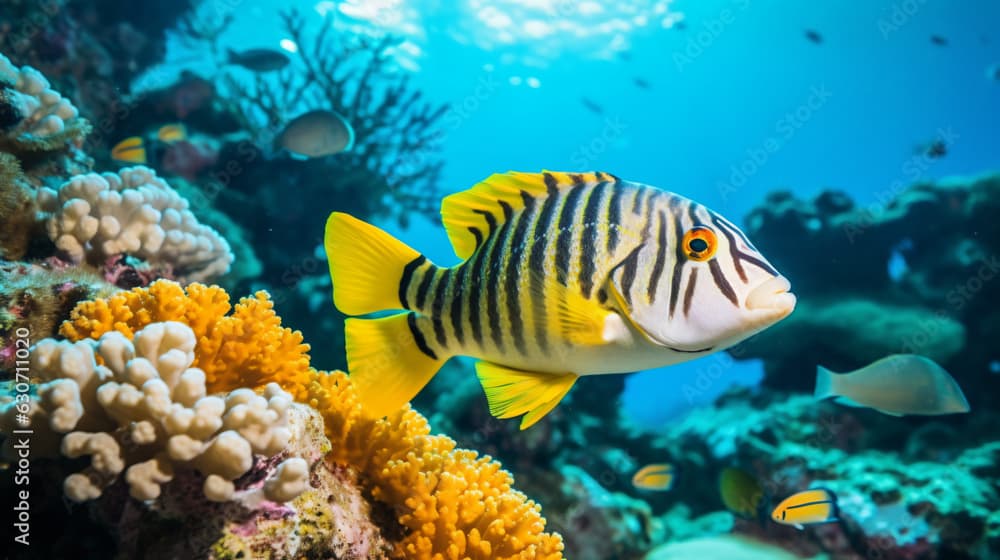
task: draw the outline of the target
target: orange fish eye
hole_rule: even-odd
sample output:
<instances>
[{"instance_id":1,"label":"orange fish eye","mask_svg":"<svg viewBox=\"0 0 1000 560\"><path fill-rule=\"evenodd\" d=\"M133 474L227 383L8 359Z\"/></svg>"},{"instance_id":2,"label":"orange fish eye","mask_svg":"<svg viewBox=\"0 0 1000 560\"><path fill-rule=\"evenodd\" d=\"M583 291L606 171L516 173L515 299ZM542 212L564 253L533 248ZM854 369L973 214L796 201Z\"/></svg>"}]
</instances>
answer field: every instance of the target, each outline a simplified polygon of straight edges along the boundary
<instances>
[{"instance_id":1,"label":"orange fish eye","mask_svg":"<svg viewBox=\"0 0 1000 560\"><path fill-rule=\"evenodd\" d=\"M718 245L716 235L710 228L703 226L696 226L687 231L684 236L682 242L682 246L685 253L691 260L702 262L706 261L712 257L715 253Z\"/></svg>"}]
</instances>

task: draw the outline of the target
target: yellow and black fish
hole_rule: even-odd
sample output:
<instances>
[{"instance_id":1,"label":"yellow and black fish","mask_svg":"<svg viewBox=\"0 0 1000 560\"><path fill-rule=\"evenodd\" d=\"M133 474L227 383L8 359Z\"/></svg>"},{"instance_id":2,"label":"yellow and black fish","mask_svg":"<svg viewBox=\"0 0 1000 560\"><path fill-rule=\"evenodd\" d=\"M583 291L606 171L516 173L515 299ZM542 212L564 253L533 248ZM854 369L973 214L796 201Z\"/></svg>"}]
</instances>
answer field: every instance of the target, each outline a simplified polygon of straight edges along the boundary
<instances>
[{"instance_id":1,"label":"yellow and black fish","mask_svg":"<svg viewBox=\"0 0 1000 560\"><path fill-rule=\"evenodd\" d=\"M771 515L772 520L778 523L803 529L805 525L835 522L839 521L839 514L836 496L829 490L822 488L817 488L799 492L783 500L773 511Z\"/></svg>"},{"instance_id":2,"label":"yellow and black fish","mask_svg":"<svg viewBox=\"0 0 1000 560\"><path fill-rule=\"evenodd\" d=\"M708 208L680 196L603 173L510 173L494 175L468 190L444 198L442 209L443 223L461 263L449 268L441 267L378 228L342 213L333 212L327 221L325 239L336 307L348 315L364 315L390 309L406 312L380 318L348 318L345 325L348 368L366 411L375 417L388 414L412 399L450 357L462 355L479 358L476 368L493 415L504 419L523 415L521 429L529 427L555 407L581 375L629 372L688 361L729 347L789 315L796 303L787 283L736 226Z\"/></svg>"},{"instance_id":3,"label":"yellow and black fish","mask_svg":"<svg viewBox=\"0 0 1000 560\"><path fill-rule=\"evenodd\" d=\"M146 164L151 160L149 149L154 148L156 143L168 145L187 139L187 129L182 123L171 123L159 127L155 133L151 134L145 139L141 136L132 136L119 141L111 150L111 159L121 163Z\"/></svg>"},{"instance_id":4,"label":"yellow and black fish","mask_svg":"<svg viewBox=\"0 0 1000 560\"><path fill-rule=\"evenodd\" d=\"M653 491L669 491L673 486L675 478L675 470L672 464L662 463L660 464L651 464L643 467L634 474L632 480L632 485L638 489Z\"/></svg>"}]
</instances>

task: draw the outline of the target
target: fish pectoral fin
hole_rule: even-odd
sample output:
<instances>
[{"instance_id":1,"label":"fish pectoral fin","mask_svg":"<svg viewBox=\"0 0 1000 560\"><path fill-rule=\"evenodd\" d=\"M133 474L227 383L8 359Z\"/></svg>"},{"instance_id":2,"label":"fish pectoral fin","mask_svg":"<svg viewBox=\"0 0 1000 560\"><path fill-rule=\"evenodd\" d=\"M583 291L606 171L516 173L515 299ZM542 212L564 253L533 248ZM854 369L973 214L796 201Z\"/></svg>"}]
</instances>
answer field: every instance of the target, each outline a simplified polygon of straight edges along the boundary
<instances>
[{"instance_id":1,"label":"fish pectoral fin","mask_svg":"<svg viewBox=\"0 0 1000 560\"><path fill-rule=\"evenodd\" d=\"M528 428L542 418L556 406L572 387L579 376L571 373L558 374L535 372L514 369L490 362L481 361L476 363L476 370L488 401L490 411L493 416L503 419L524 415L520 425L521 430Z\"/></svg>"},{"instance_id":2,"label":"fish pectoral fin","mask_svg":"<svg viewBox=\"0 0 1000 560\"><path fill-rule=\"evenodd\" d=\"M542 329L576 346L601 346L614 341L620 334L621 329L614 327L622 325L618 313L604 307L595 299L589 299L579 292L561 284L552 274L547 279L540 282L530 281L533 292L531 296L533 301L544 301L547 305L547 312L544 317L545 323L536 325L537 329Z\"/></svg>"}]
</instances>

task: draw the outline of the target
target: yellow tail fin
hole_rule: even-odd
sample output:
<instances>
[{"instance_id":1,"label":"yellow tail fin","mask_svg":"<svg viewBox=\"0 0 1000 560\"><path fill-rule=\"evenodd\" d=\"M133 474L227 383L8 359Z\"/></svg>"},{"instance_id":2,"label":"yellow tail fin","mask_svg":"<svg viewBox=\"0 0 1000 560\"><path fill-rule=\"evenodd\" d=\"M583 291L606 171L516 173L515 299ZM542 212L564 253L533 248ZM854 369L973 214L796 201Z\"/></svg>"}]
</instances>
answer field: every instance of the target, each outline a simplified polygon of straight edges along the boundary
<instances>
[{"instance_id":1,"label":"yellow tail fin","mask_svg":"<svg viewBox=\"0 0 1000 560\"><path fill-rule=\"evenodd\" d=\"M510 418L524 414L519 429L526 429L538 421L554 408L573 386L578 376L570 373L562 374L541 373L512 369L493 363L482 361L476 363L477 372L487 397L491 414L499 418Z\"/></svg>"},{"instance_id":2,"label":"yellow tail fin","mask_svg":"<svg viewBox=\"0 0 1000 560\"><path fill-rule=\"evenodd\" d=\"M367 416L381 417L391 413L409 402L430 380L450 356L427 346L420 324L430 320L412 311L377 319L347 319L345 323L346 349L349 375L360 396L363 410Z\"/></svg>"},{"instance_id":3,"label":"yellow tail fin","mask_svg":"<svg viewBox=\"0 0 1000 560\"><path fill-rule=\"evenodd\" d=\"M335 212L330 215L326 224L324 245L328 259L333 286L334 303L341 312L348 315L361 315L384 310L404 308L399 295L400 283L407 265L423 257L416 251L379 228L343 213Z\"/></svg>"}]
</instances>

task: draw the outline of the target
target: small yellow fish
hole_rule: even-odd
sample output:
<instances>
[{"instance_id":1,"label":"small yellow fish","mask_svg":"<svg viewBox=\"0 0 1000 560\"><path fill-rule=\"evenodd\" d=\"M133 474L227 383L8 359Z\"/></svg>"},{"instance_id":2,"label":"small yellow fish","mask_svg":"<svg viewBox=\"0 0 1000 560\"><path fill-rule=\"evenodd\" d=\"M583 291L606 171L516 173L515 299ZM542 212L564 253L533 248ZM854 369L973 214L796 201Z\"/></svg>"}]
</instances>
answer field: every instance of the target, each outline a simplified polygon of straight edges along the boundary
<instances>
[{"instance_id":1,"label":"small yellow fish","mask_svg":"<svg viewBox=\"0 0 1000 560\"><path fill-rule=\"evenodd\" d=\"M672 488L674 481L674 469L672 465L668 464L651 464L642 468L633 475L632 482L633 486L641 490L660 491L668 491Z\"/></svg>"},{"instance_id":2,"label":"small yellow fish","mask_svg":"<svg viewBox=\"0 0 1000 560\"><path fill-rule=\"evenodd\" d=\"M765 497L763 489L760 484L754 476L737 467L727 467L720 473L719 482L719 492L724 504L728 510L742 517L750 519L761 518Z\"/></svg>"},{"instance_id":3,"label":"small yellow fish","mask_svg":"<svg viewBox=\"0 0 1000 560\"><path fill-rule=\"evenodd\" d=\"M771 516L772 520L780 524L794 526L802 530L805 525L825 523L838 521L839 514L836 497L831 491L821 488L799 492L783 500L772 512Z\"/></svg>"},{"instance_id":4,"label":"small yellow fish","mask_svg":"<svg viewBox=\"0 0 1000 560\"><path fill-rule=\"evenodd\" d=\"M736 226L708 208L680 196L605 173L510 173L493 175L470 189L444 198L442 210L443 223L461 264L448 268L436 266L424 256L378 228L343 213L333 212L326 223L325 248L329 261L335 306L350 317L396 309L404 312L380 318L348 318L345 324L348 370L367 414L380 418L411 400L453 355L479 358L475 367L494 417L522 417L521 430L531 426L556 406L581 375L630 372L684 362L725 349L785 318L796 305L788 282L767 261Z\"/></svg>"},{"instance_id":5,"label":"small yellow fish","mask_svg":"<svg viewBox=\"0 0 1000 560\"><path fill-rule=\"evenodd\" d=\"M111 151L111 156L113 160L120 162L140 164L147 164L147 155L143 139L139 136L133 136L124 139L116 144Z\"/></svg>"},{"instance_id":6,"label":"small yellow fish","mask_svg":"<svg viewBox=\"0 0 1000 560\"><path fill-rule=\"evenodd\" d=\"M914 415L939 415L969 412L970 407L960 387L951 375L932 360L922 356L910 354L896 354L884 358L853 372L841 374L834 373L821 366L817 368L815 395L817 399L835 398L835 402L846 406L871 408L891 416Z\"/></svg>"},{"instance_id":7,"label":"small yellow fish","mask_svg":"<svg viewBox=\"0 0 1000 560\"><path fill-rule=\"evenodd\" d=\"M148 147L150 143L172 144L187 139L187 129L182 123L162 125L154 134L150 134L148 141L141 136L131 136L120 141L111 149L111 156L113 160L124 163L147 164L150 160Z\"/></svg>"},{"instance_id":8,"label":"small yellow fish","mask_svg":"<svg viewBox=\"0 0 1000 560\"><path fill-rule=\"evenodd\" d=\"M179 123L175 124L168 124L159 128L156 134L158 140L167 144L171 144L183 140L187 140L187 132L186 127L182 124Z\"/></svg>"}]
</instances>

